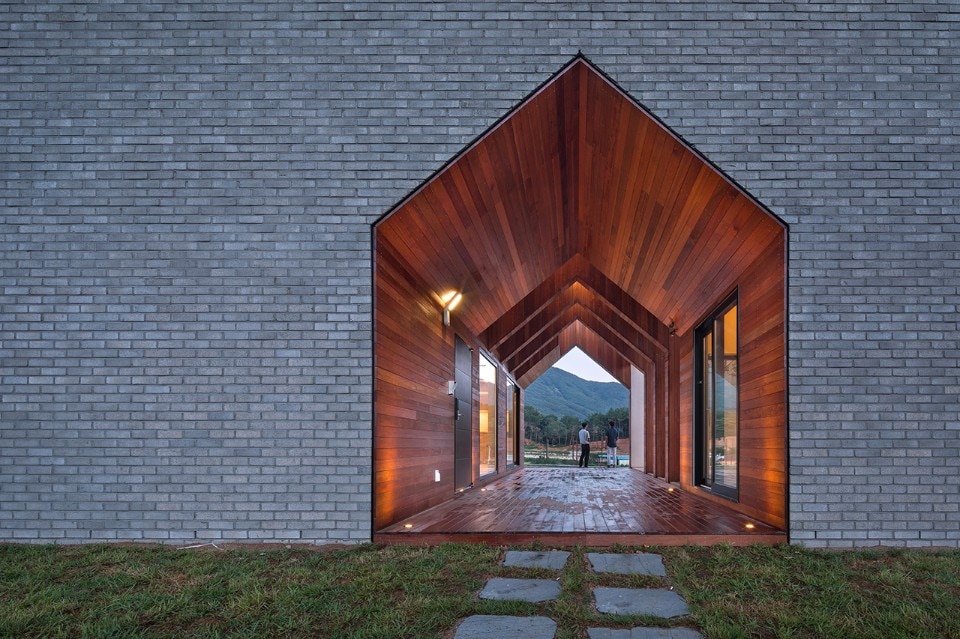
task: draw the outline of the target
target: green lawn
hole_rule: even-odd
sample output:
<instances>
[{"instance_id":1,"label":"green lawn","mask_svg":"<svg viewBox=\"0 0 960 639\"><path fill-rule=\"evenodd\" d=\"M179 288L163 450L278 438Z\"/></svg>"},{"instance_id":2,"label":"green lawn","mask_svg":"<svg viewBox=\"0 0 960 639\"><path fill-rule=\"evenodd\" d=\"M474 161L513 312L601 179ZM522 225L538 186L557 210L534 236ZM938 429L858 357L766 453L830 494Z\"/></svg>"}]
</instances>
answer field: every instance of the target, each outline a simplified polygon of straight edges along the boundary
<instances>
[{"instance_id":1,"label":"green lawn","mask_svg":"<svg viewBox=\"0 0 960 639\"><path fill-rule=\"evenodd\" d=\"M558 622L558 639L584 638L587 626L626 627L649 619L599 616L592 608L590 586L649 587L667 584L655 578L592 574L587 568L585 549L576 548L563 573L502 568L503 548L449 544L430 548L362 546L347 549L215 550L179 550L165 547L97 546L69 547L0 545L0 637L32 638L49 637L232 637L441 638L463 617L473 614L545 614ZM960 638L960 551L887 551L821 552L786 546L741 548L661 548L672 584L689 600L693 618L660 625L696 624L708 638L760 637L795 638ZM564 589L560 601L543 604L479 601L476 595L489 576L559 577Z\"/></svg>"}]
</instances>

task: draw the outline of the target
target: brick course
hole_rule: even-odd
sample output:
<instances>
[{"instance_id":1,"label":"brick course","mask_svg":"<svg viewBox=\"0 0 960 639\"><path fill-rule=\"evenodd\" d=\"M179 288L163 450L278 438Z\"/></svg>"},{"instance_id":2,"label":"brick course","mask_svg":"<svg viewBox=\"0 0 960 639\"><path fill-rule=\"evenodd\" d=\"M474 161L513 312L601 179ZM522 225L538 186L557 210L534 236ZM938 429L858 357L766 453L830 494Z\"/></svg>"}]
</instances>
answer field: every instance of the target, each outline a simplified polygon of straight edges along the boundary
<instances>
[{"instance_id":1,"label":"brick course","mask_svg":"<svg viewBox=\"0 0 960 639\"><path fill-rule=\"evenodd\" d=\"M818 3L648 2L323 3L133 0L119 3L30 2L0 4L0 161L2 236L0 307L0 538L19 541L164 540L360 541L370 537L372 364L370 224L579 51L789 224L790 325L791 539L811 546L859 545L960 546L960 340L958 334L960 199L960 9L952 2L830 2Z\"/></svg>"}]
</instances>

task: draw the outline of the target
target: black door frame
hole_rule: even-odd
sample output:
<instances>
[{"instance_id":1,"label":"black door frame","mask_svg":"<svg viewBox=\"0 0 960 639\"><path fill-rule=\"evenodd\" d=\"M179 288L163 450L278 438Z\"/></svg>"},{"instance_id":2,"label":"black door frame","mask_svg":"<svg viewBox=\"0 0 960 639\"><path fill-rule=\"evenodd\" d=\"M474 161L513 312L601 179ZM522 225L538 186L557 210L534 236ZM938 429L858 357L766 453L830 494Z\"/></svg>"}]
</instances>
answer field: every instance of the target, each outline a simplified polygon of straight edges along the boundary
<instances>
[{"instance_id":1,"label":"black door frame","mask_svg":"<svg viewBox=\"0 0 960 639\"><path fill-rule=\"evenodd\" d=\"M473 352L465 341L458 334L455 338L454 438L454 491L459 491L472 486L473 463L472 394L473 364Z\"/></svg>"}]
</instances>

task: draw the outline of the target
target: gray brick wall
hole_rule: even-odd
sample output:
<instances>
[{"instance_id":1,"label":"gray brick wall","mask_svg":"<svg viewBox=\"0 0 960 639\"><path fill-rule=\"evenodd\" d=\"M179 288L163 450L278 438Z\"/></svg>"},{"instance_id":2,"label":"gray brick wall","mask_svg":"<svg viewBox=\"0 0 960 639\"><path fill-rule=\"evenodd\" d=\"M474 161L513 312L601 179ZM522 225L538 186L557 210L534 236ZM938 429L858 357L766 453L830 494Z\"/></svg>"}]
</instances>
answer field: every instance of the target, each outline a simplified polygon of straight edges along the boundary
<instances>
[{"instance_id":1,"label":"gray brick wall","mask_svg":"<svg viewBox=\"0 0 960 639\"><path fill-rule=\"evenodd\" d=\"M2 238L0 333L0 538L26 541L123 539L352 541L370 538L371 305L369 224L580 50L790 224L791 539L808 545L960 545L960 343L957 322L960 215L959 7L954 3L822 3L632 2L316 3L141 0L117 3L0 3L0 159Z\"/></svg>"}]
</instances>

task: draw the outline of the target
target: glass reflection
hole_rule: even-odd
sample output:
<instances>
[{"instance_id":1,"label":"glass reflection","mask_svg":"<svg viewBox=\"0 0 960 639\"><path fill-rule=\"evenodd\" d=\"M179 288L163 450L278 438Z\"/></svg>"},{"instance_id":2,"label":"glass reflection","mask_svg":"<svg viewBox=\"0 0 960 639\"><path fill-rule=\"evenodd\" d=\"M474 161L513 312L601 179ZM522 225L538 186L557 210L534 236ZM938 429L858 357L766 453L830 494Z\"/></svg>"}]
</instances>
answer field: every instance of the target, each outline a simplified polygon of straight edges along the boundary
<instances>
[{"instance_id":1,"label":"glass reflection","mask_svg":"<svg viewBox=\"0 0 960 639\"><path fill-rule=\"evenodd\" d=\"M516 438L518 430L516 421L518 413L517 408L517 394L516 385L509 379L506 383L506 393L505 397L506 401L505 422L506 456L506 464L509 466L516 463L515 456L517 448L517 443Z\"/></svg>"},{"instance_id":2,"label":"glass reflection","mask_svg":"<svg viewBox=\"0 0 960 639\"><path fill-rule=\"evenodd\" d=\"M480 443L479 447L480 457L480 476L496 472L497 468L497 376L496 365L485 356L481 354L479 369L479 387L480 395L479 428Z\"/></svg>"},{"instance_id":3,"label":"glass reflection","mask_svg":"<svg viewBox=\"0 0 960 639\"><path fill-rule=\"evenodd\" d=\"M735 498L738 485L738 390L739 378L738 311L737 302L733 301L721 308L719 312L697 331L700 365L697 375L700 386L699 399L700 423L702 427L698 444L700 481L718 493Z\"/></svg>"}]
</instances>

